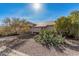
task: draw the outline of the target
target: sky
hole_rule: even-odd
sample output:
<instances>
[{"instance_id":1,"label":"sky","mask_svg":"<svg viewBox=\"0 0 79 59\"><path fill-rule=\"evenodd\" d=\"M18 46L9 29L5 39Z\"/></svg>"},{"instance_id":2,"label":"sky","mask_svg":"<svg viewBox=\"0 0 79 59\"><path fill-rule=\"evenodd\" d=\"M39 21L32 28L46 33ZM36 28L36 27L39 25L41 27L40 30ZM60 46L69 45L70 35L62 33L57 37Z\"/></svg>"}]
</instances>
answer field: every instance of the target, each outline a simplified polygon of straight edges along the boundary
<instances>
[{"instance_id":1,"label":"sky","mask_svg":"<svg viewBox=\"0 0 79 59\"><path fill-rule=\"evenodd\" d=\"M66 16L70 14L69 13L75 10L79 10L79 4L75 3L76 4L72 3L47 3L41 4L27 3L0 3L0 24L2 20L7 17L23 18L24 18L29 21L36 23L40 22L53 21L54 21L58 18L62 16Z\"/></svg>"}]
</instances>

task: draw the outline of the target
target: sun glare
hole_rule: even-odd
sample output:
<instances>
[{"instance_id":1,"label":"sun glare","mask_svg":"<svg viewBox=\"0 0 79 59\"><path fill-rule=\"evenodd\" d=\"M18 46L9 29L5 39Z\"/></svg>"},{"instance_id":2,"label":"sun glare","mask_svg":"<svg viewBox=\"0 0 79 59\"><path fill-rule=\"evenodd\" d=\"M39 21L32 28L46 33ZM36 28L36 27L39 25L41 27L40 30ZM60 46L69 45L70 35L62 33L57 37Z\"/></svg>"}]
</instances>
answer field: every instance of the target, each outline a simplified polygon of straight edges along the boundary
<instances>
[{"instance_id":1,"label":"sun glare","mask_svg":"<svg viewBox=\"0 0 79 59\"><path fill-rule=\"evenodd\" d=\"M40 10L41 8L41 4L39 3L33 3L32 6L35 10Z\"/></svg>"}]
</instances>

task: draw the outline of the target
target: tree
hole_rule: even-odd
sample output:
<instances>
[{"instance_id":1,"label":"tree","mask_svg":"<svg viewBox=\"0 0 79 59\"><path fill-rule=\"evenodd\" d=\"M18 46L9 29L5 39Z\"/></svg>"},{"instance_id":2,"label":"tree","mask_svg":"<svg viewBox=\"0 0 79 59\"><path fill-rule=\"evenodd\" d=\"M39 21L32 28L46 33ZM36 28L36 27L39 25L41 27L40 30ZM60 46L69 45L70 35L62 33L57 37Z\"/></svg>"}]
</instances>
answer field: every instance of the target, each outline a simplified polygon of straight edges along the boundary
<instances>
[{"instance_id":1,"label":"tree","mask_svg":"<svg viewBox=\"0 0 79 59\"><path fill-rule=\"evenodd\" d=\"M70 23L69 24L69 19L66 17L61 17L57 19L59 20L56 21L56 30L59 31L57 32L61 34L65 34L70 31L68 30Z\"/></svg>"},{"instance_id":2,"label":"tree","mask_svg":"<svg viewBox=\"0 0 79 59\"><path fill-rule=\"evenodd\" d=\"M65 17L60 17L56 22L56 28L59 33L64 34L67 36L73 36L77 38L79 37L79 11L75 11L71 12L69 16Z\"/></svg>"},{"instance_id":3,"label":"tree","mask_svg":"<svg viewBox=\"0 0 79 59\"><path fill-rule=\"evenodd\" d=\"M79 11L73 11L72 13L71 11L69 18L70 16L72 26L70 27L71 29L70 34L74 35L76 39L77 38L79 37Z\"/></svg>"},{"instance_id":4,"label":"tree","mask_svg":"<svg viewBox=\"0 0 79 59\"><path fill-rule=\"evenodd\" d=\"M25 19L13 18L6 18L4 21L5 27L5 31L9 33L10 31L11 34L14 33L18 34L26 32L30 29L30 26Z\"/></svg>"}]
</instances>

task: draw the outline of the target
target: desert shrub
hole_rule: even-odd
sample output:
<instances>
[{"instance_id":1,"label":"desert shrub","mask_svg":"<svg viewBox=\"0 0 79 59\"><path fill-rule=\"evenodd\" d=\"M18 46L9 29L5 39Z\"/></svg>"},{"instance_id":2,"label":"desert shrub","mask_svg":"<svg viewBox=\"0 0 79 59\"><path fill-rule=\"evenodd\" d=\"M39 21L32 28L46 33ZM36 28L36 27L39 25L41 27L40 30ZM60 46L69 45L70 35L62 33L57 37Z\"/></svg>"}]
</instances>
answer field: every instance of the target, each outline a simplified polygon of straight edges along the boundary
<instances>
[{"instance_id":1,"label":"desert shrub","mask_svg":"<svg viewBox=\"0 0 79 59\"><path fill-rule=\"evenodd\" d=\"M78 39L79 39L79 11L75 11L71 12L69 16L65 17L61 17L57 19L56 24L56 30L60 33L66 37L72 37Z\"/></svg>"},{"instance_id":2,"label":"desert shrub","mask_svg":"<svg viewBox=\"0 0 79 59\"><path fill-rule=\"evenodd\" d=\"M58 18L56 22L56 26L55 26L58 33L63 35L64 36L70 36L70 34L71 22L70 18L65 17L61 17L59 18Z\"/></svg>"},{"instance_id":3,"label":"desert shrub","mask_svg":"<svg viewBox=\"0 0 79 59\"><path fill-rule=\"evenodd\" d=\"M66 38L62 37L62 35L56 35L56 37L53 37L52 40L52 44L55 46L59 46L64 43L64 39Z\"/></svg>"},{"instance_id":4,"label":"desert shrub","mask_svg":"<svg viewBox=\"0 0 79 59\"><path fill-rule=\"evenodd\" d=\"M49 47L53 45L53 46L57 46L61 45L64 41L64 38L60 35L59 35L54 31L45 30L41 30L39 34L40 35L35 36L35 38L34 38L36 42L42 43L41 44Z\"/></svg>"},{"instance_id":5,"label":"desert shrub","mask_svg":"<svg viewBox=\"0 0 79 59\"><path fill-rule=\"evenodd\" d=\"M35 24L29 22L24 19L16 18L6 18L3 20L3 24L4 25L0 26L0 37L3 36L9 36L14 35L23 34L28 32L32 26L35 26Z\"/></svg>"}]
</instances>

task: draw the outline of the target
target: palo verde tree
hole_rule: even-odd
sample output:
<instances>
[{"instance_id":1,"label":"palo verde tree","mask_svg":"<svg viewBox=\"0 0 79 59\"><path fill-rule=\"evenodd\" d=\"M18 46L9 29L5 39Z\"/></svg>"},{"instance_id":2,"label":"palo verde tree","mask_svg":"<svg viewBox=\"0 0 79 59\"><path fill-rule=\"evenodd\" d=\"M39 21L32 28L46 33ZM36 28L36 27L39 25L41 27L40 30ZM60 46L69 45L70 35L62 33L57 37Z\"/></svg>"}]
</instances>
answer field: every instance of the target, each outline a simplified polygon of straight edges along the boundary
<instances>
[{"instance_id":1,"label":"palo verde tree","mask_svg":"<svg viewBox=\"0 0 79 59\"><path fill-rule=\"evenodd\" d=\"M30 26L25 19L13 18L6 18L4 21L5 26L5 30L8 34L10 31L11 35L13 33L18 34L26 32L30 29Z\"/></svg>"}]
</instances>

